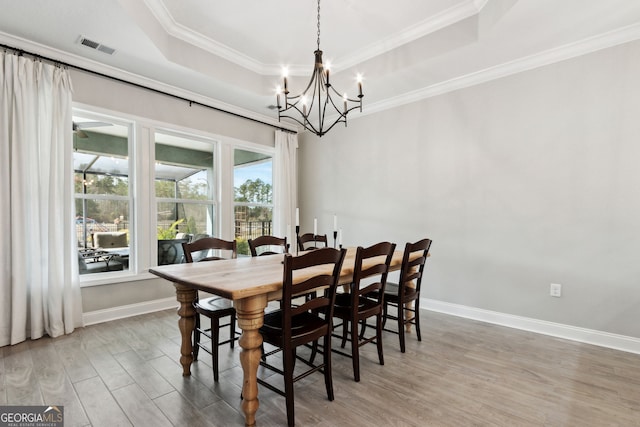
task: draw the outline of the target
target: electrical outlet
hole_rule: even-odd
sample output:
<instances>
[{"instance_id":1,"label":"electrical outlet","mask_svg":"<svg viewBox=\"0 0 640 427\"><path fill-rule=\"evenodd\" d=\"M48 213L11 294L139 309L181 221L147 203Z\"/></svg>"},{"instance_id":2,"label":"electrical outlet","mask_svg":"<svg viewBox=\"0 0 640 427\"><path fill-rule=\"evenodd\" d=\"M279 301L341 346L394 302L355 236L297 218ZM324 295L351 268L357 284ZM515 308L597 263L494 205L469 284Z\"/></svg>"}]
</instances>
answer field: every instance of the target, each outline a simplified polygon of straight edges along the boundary
<instances>
[{"instance_id":1,"label":"electrical outlet","mask_svg":"<svg viewBox=\"0 0 640 427\"><path fill-rule=\"evenodd\" d=\"M557 297L561 297L562 295L562 286L561 284L557 284L553 283L551 284L550 285L550 296Z\"/></svg>"}]
</instances>

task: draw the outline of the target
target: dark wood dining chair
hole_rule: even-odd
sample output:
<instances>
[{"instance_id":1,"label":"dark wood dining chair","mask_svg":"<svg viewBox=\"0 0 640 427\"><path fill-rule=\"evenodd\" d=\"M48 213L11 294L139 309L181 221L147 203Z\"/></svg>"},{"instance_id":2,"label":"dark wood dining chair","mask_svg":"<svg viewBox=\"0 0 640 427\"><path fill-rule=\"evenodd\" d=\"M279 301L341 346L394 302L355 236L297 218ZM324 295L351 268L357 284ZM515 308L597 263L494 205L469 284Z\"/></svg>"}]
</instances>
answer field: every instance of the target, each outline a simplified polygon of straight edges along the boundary
<instances>
[{"instance_id":1,"label":"dark wood dining chair","mask_svg":"<svg viewBox=\"0 0 640 427\"><path fill-rule=\"evenodd\" d=\"M288 253L289 245L286 237L282 238L268 235L264 235L253 239L249 239L248 242L250 250L252 256L256 256L271 255L281 253Z\"/></svg>"},{"instance_id":2,"label":"dark wood dining chair","mask_svg":"<svg viewBox=\"0 0 640 427\"><path fill-rule=\"evenodd\" d=\"M220 297L210 297L201 299L197 296L193 303L196 313L196 323L193 336L193 360L197 362L200 347L212 356L212 362L214 381L218 381L219 377L218 349L220 345L229 343L231 348L234 348L234 344L237 339L236 326L236 313L230 300ZM182 243L186 263L192 263L195 258L198 262L213 261L237 257L237 248L235 240L229 241L211 237L207 237L188 243ZM223 341L219 340L221 328L229 326L229 339ZM210 319L210 328L202 328L200 316L205 316ZM200 341L202 334L211 340L210 347ZM228 323L220 323L225 317L229 317ZM227 258L223 257L223 253L227 253Z\"/></svg>"},{"instance_id":3,"label":"dark wood dining chair","mask_svg":"<svg viewBox=\"0 0 640 427\"><path fill-rule=\"evenodd\" d=\"M325 247L328 247L327 235L315 235L312 233L306 233L297 237L298 250L302 251L309 250Z\"/></svg>"},{"instance_id":4,"label":"dark wood dining chair","mask_svg":"<svg viewBox=\"0 0 640 427\"><path fill-rule=\"evenodd\" d=\"M332 317L334 307L336 288L347 249L321 248L296 257L285 253L282 298L281 308L265 315L264 324L260 329L264 342L276 347L276 350L267 354L269 356L282 350L282 369L263 360L260 365L284 376L284 390L273 385L258 377L258 383L285 397L286 401L287 421L289 426L295 426L294 409L294 394L293 383L315 372L323 372L328 400L334 401L331 364L331 351ZM324 350L322 363L315 364L296 354L296 347L318 342L322 337ZM311 290L325 287L327 291L301 304L292 302L298 293L308 294ZM304 363L308 369L294 377L295 359ZM324 272L316 270L320 266L326 267Z\"/></svg>"},{"instance_id":5,"label":"dark wood dining chair","mask_svg":"<svg viewBox=\"0 0 640 427\"><path fill-rule=\"evenodd\" d=\"M332 351L352 358L354 379L357 383L360 379L359 354L359 348L368 343L376 343L380 365L384 365L382 333L383 296L390 264L395 248L395 244L387 242L382 242L366 248L358 247L354 266L353 281L349 287L349 292L337 294L333 316L342 320L342 335L333 335L342 338L341 348L344 348L347 341L351 342L351 354L336 349ZM374 336L368 337L364 336L367 318L376 317L376 332ZM357 332L359 324L363 327L361 335Z\"/></svg>"},{"instance_id":6,"label":"dark wood dining chair","mask_svg":"<svg viewBox=\"0 0 640 427\"><path fill-rule=\"evenodd\" d=\"M399 335L401 353L405 353L405 327L410 324L415 325L417 339L421 342L420 321L420 312L419 308L421 284L425 265L432 242L430 239L423 239L414 243L406 243L398 283L388 282L384 290L383 330L394 333ZM387 328L385 322L389 319L397 321L397 330ZM396 308L396 315L389 314L389 306ZM407 313L414 314L408 318Z\"/></svg>"}]
</instances>

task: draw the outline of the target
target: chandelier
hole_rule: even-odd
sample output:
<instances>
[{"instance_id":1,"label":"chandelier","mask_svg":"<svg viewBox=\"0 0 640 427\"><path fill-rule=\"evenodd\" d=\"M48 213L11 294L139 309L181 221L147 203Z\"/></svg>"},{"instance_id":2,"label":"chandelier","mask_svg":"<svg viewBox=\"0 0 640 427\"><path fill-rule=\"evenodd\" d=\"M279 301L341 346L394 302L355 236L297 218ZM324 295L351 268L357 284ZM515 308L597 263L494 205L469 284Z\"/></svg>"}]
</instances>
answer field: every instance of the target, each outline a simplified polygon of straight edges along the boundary
<instances>
[{"instance_id":1,"label":"chandelier","mask_svg":"<svg viewBox=\"0 0 640 427\"><path fill-rule=\"evenodd\" d=\"M318 0L317 15L317 48L314 53L315 57L314 69L309 83L305 90L299 95L291 96L288 88L287 71L284 72L284 88L278 87L276 91L278 114L279 121L283 118L289 118L302 125L305 129L314 133L320 137L325 134L338 123L343 123L347 126L347 114L357 108L362 112L362 77L358 75L357 80L358 94L356 99L348 98L346 93L341 94L330 84L330 69L323 65L322 54L324 53L320 49L320 0ZM281 95L284 95L284 104L281 104ZM326 118L329 123L324 123Z\"/></svg>"}]
</instances>

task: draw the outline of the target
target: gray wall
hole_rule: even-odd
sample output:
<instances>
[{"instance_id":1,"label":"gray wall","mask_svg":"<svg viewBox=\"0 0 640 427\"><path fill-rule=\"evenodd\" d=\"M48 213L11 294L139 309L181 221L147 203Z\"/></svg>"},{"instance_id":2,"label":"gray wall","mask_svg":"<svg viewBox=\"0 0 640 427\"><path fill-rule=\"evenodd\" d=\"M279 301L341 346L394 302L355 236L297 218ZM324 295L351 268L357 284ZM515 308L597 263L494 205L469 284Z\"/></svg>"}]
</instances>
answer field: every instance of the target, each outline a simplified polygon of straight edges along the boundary
<instances>
[{"instance_id":1,"label":"gray wall","mask_svg":"<svg viewBox=\"0 0 640 427\"><path fill-rule=\"evenodd\" d=\"M176 125L264 145L274 146L274 128L199 106L191 106L186 102L153 92L72 69L71 71L74 90L73 101L79 103ZM150 279L86 287L82 287L83 309L84 313L175 296L175 290L171 283L161 279Z\"/></svg>"},{"instance_id":2,"label":"gray wall","mask_svg":"<svg viewBox=\"0 0 640 427\"><path fill-rule=\"evenodd\" d=\"M319 232L331 231L336 212L346 245L367 244L382 240L396 241L400 246L426 236L434 240L425 283L424 297L479 308L640 338L640 167L640 42L633 42L353 120L346 129L337 127L321 139L303 133L299 153L299 197L303 231L311 230L313 217L319 217ZM549 296L549 283L563 284L563 297L555 298ZM304 173L322 164L323 173Z\"/></svg>"},{"instance_id":3,"label":"gray wall","mask_svg":"<svg viewBox=\"0 0 640 427\"><path fill-rule=\"evenodd\" d=\"M274 146L274 128L252 121L196 105L190 106L188 102L179 100L165 95L155 93L145 89L103 78L84 72L71 69L72 83L74 88L73 101L125 113L208 132L219 135L223 135L246 141L270 146Z\"/></svg>"}]
</instances>

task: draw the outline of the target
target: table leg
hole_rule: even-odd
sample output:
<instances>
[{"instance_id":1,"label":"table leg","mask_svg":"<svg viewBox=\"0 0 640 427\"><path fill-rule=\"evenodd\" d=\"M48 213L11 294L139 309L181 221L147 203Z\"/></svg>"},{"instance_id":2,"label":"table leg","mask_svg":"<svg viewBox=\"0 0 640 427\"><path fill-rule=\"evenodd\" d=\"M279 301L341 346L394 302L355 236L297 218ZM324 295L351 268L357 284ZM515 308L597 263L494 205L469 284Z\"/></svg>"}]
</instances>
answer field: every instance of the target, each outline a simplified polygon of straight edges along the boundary
<instances>
[{"instance_id":1,"label":"table leg","mask_svg":"<svg viewBox=\"0 0 640 427\"><path fill-rule=\"evenodd\" d=\"M190 376L190 367L193 360L192 347L192 335L195 325L195 311L193 307L193 302L196 296L196 290L186 286L174 283L176 290L176 297L180 305L177 312L180 317L178 323L181 334L181 353L180 362L183 368L183 376Z\"/></svg>"},{"instance_id":2,"label":"table leg","mask_svg":"<svg viewBox=\"0 0 640 427\"><path fill-rule=\"evenodd\" d=\"M404 312L405 319L414 316L413 311L410 310L412 310L414 306L414 302L412 301L405 305L405 314ZM411 330L412 324L408 322L405 326L406 332L410 334Z\"/></svg>"},{"instance_id":3,"label":"table leg","mask_svg":"<svg viewBox=\"0 0 640 427\"><path fill-rule=\"evenodd\" d=\"M257 373L261 356L261 351L262 337L258 330L263 325L264 317L264 310L267 305L267 299L266 295L258 295L233 302L236 309L238 326L243 330L239 342L241 348L240 359L243 371L242 404L242 410L245 416L245 422L246 426L255 426L255 415L259 406L257 380Z\"/></svg>"}]
</instances>

